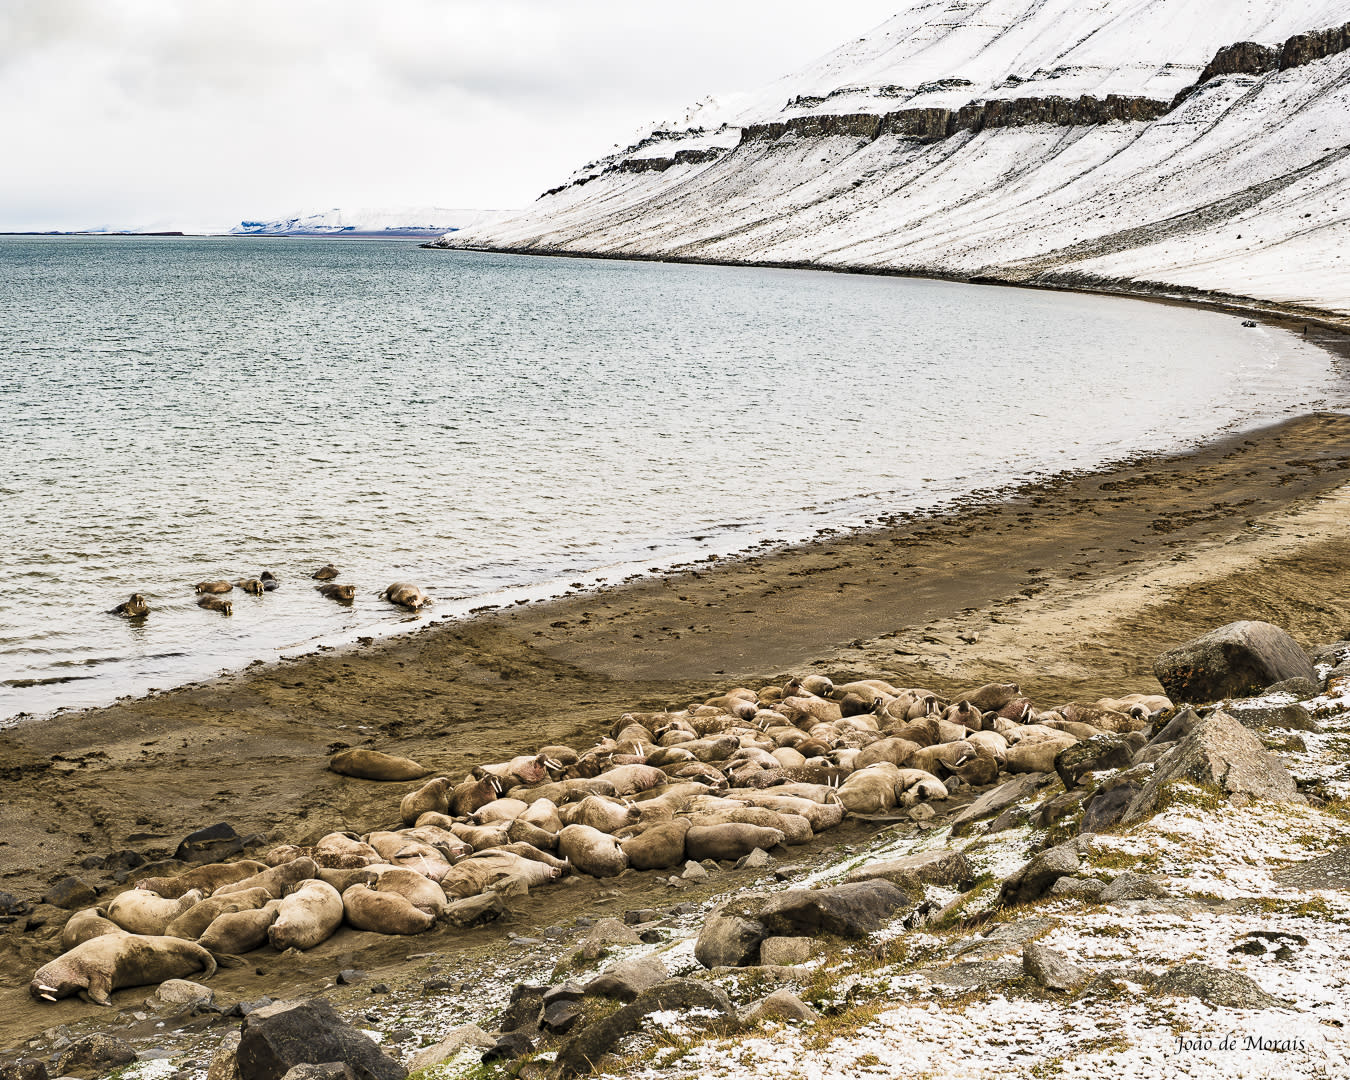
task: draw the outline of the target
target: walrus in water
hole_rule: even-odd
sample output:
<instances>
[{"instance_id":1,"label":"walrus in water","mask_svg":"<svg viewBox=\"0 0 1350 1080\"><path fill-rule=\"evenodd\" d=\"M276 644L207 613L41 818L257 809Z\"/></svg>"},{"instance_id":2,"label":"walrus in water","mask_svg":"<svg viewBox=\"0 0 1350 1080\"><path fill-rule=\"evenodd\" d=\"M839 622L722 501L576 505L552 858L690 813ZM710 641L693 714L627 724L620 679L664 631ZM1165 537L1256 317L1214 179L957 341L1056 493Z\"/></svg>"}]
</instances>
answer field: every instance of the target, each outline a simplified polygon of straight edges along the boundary
<instances>
[{"instance_id":1,"label":"walrus in water","mask_svg":"<svg viewBox=\"0 0 1350 1080\"><path fill-rule=\"evenodd\" d=\"M142 594L133 593L128 600L110 610L110 613L128 618L139 618L148 615L150 609Z\"/></svg>"},{"instance_id":2,"label":"walrus in water","mask_svg":"<svg viewBox=\"0 0 1350 1080\"><path fill-rule=\"evenodd\" d=\"M197 601L197 605L204 609L215 611L227 616L232 615L232 602L220 599L216 596L207 595L202 597Z\"/></svg>"},{"instance_id":3,"label":"walrus in water","mask_svg":"<svg viewBox=\"0 0 1350 1080\"><path fill-rule=\"evenodd\" d=\"M355 748L339 752L329 759L329 769L337 773L358 778L381 781L405 781L419 779L428 775L433 771L408 758L389 754L366 748Z\"/></svg>"},{"instance_id":4,"label":"walrus in water","mask_svg":"<svg viewBox=\"0 0 1350 1080\"><path fill-rule=\"evenodd\" d=\"M333 564L329 563L322 567L312 575L312 579L320 581L330 581L339 576L339 571Z\"/></svg>"},{"instance_id":5,"label":"walrus in water","mask_svg":"<svg viewBox=\"0 0 1350 1080\"><path fill-rule=\"evenodd\" d=\"M340 603L349 604L354 601L356 593L356 586L349 584L340 584L328 583L314 587L322 596Z\"/></svg>"},{"instance_id":6,"label":"walrus in water","mask_svg":"<svg viewBox=\"0 0 1350 1080\"><path fill-rule=\"evenodd\" d=\"M160 983L168 979L188 977L200 971L196 978L206 979L215 973L217 964L209 951L197 944L183 939L118 932L100 935L82 943L37 970L29 987L30 995L38 1000L53 1001L80 993L95 1004L108 1006L112 990Z\"/></svg>"},{"instance_id":7,"label":"walrus in water","mask_svg":"<svg viewBox=\"0 0 1350 1080\"><path fill-rule=\"evenodd\" d=\"M262 583L265 592L275 591L280 585L280 580L269 570L263 570L259 576L259 579Z\"/></svg>"},{"instance_id":8,"label":"walrus in water","mask_svg":"<svg viewBox=\"0 0 1350 1080\"><path fill-rule=\"evenodd\" d=\"M247 593L257 596L261 596L265 590L265 586L261 579L255 578L241 580L235 583L237 587Z\"/></svg>"},{"instance_id":9,"label":"walrus in water","mask_svg":"<svg viewBox=\"0 0 1350 1080\"><path fill-rule=\"evenodd\" d=\"M392 584L381 594L381 598L412 611L416 611L422 607L430 605L433 601L420 587L407 583L400 582Z\"/></svg>"},{"instance_id":10,"label":"walrus in water","mask_svg":"<svg viewBox=\"0 0 1350 1080\"><path fill-rule=\"evenodd\" d=\"M195 585L195 591L199 594L223 594L232 591L234 586L228 581L218 580L219 581L202 582Z\"/></svg>"}]
</instances>

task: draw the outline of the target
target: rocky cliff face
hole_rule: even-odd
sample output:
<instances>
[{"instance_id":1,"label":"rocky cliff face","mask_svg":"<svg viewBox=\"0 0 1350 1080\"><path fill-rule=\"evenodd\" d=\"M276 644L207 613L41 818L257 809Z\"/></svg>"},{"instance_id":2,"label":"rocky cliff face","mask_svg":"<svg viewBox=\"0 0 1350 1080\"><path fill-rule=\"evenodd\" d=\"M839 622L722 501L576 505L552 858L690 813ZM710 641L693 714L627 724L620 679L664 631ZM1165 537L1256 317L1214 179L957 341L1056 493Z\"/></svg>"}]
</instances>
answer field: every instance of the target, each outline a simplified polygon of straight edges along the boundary
<instances>
[{"instance_id":1,"label":"rocky cliff face","mask_svg":"<svg viewBox=\"0 0 1350 1080\"><path fill-rule=\"evenodd\" d=\"M905 9L871 33L761 91L735 111L710 101L692 112L687 126L666 125L606 160L589 165L520 214L443 239L444 246L876 269L1031 282L1130 281L1223 292L1350 313L1350 161L1350 31L1344 0L1258 0L1237 6L1220 0L1108 0L1091 4L1078 0L910 0Z\"/></svg>"}]
</instances>

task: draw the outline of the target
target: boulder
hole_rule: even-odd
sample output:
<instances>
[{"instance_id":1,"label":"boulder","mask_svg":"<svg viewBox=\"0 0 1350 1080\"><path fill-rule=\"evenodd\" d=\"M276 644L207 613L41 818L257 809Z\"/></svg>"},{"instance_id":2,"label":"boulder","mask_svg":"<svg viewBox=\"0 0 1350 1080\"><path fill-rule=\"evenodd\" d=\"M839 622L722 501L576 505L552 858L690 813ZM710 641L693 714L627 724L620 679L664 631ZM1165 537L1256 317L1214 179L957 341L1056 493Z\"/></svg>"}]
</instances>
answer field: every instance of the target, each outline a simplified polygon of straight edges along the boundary
<instances>
[{"instance_id":1,"label":"boulder","mask_svg":"<svg viewBox=\"0 0 1350 1080\"><path fill-rule=\"evenodd\" d=\"M195 831L184 838L178 846L173 858L185 862L194 863L217 862L222 861L243 850L247 842L246 838L240 836L230 824L222 822Z\"/></svg>"},{"instance_id":2,"label":"boulder","mask_svg":"<svg viewBox=\"0 0 1350 1080\"><path fill-rule=\"evenodd\" d=\"M870 862L854 868L846 875L845 882L879 879L887 880L903 889L915 891L928 884L954 887L975 877L971 864L961 852L949 849L936 849L878 862Z\"/></svg>"},{"instance_id":3,"label":"boulder","mask_svg":"<svg viewBox=\"0 0 1350 1080\"><path fill-rule=\"evenodd\" d=\"M45 903L68 910L75 910L95 905L97 898L97 890L77 876L67 876L52 884L42 899Z\"/></svg>"},{"instance_id":4,"label":"boulder","mask_svg":"<svg viewBox=\"0 0 1350 1080\"><path fill-rule=\"evenodd\" d=\"M472 1049L484 1050L495 1045L496 1041L475 1024L467 1024L451 1029L437 1044L422 1049L412 1056L408 1063L409 1071L415 1071L435 1065L443 1064L465 1050Z\"/></svg>"},{"instance_id":5,"label":"boulder","mask_svg":"<svg viewBox=\"0 0 1350 1080\"><path fill-rule=\"evenodd\" d=\"M979 820L999 813L1006 808L1030 795L1046 781L1047 777L1045 773L1025 773L986 792L959 812L952 820L951 833L954 837L968 835Z\"/></svg>"},{"instance_id":6,"label":"boulder","mask_svg":"<svg viewBox=\"0 0 1350 1080\"><path fill-rule=\"evenodd\" d=\"M1080 855L1076 842L1070 841L1048 849L1038 854L1002 883L999 900L1000 904L1015 904L1031 902L1045 895L1060 877L1076 875L1080 867Z\"/></svg>"},{"instance_id":7,"label":"boulder","mask_svg":"<svg viewBox=\"0 0 1350 1080\"><path fill-rule=\"evenodd\" d=\"M1119 875L1103 888L1098 897L1100 902L1106 904L1132 900L1165 899L1171 895L1159 879L1148 875L1142 875L1127 872Z\"/></svg>"},{"instance_id":8,"label":"boulder","mask_svg":"<svg viewBox=\"0 0 1350 1080\"><path fill-rule=\"evenodd\" d=\"M609 966L598 976L585 985L585 994L613 998L627 1002L635 1000L642 992L670 978L670 973L659 957L654 954L620 961Z\"/></svg>"},{"instance_id":9,"label":"boulder","mask_svg":"<svg viewBox=\"0 0 1350 1080\"><path fill-rule=\"evenodd\" d=\"M1307 861L1283 867L1275 871L1274 876L1282 885L1306 889L1333 889L1350 890L1350 848L1343 846L1327 854Z\"/></svg>"},{"instance_id":10,"label":"boulder","mask_svg":"<svg viewBox=\"0 0 1350 1080\"><path fill-rule=\"evenodd\" d=\"M620 1039L638 1029L646 1016L652 1012L676 1010L687 1013L697 1009L702 1017L714 1017L714 1025L726 1028L736 1026L734 1006L725 993L718 988L695 980L678 978L668 980L646 990L632 1003L603 1018L580 1029L558 1051L554 1073L559 1078L589 1074Z\"/></svg>"},{"instance_id":11,"label":"boulder","mask_svg":"<svg viewBox=\"0 0 1350 1080\"><path fill-rule=\"evenodd\" d=\"M849 938L859 938L878 929L899 910L917 906L916 896L885 880L875 879L825 888L791 890L770 896L759 909L758 918L765 928L767 936L827 933Z\"/></svg>"},{"instance_id":12,"label":"boulder","mask_svg":"<svg viewBox=\"0 0 1350 1080\"><path fill-rule=\"evenodd\" d=\"M57 1065L57 1072L59 1076L102 1077L118 1067L138 1060L136 1052L130 1044L119 1038L105 1033L97 1033L80 1039L62 1054Z\"/></svg>"},{"instance_id":13,"label":"boulder","mask_svg":"<svg viewBox=\"0 0 1350 1080\"><path fill-rule=\"evenodd\" d=\"M1316 673L1307 654L1285 631L1269 623L1254 621L1241 621L1228 624L1165 652L1155 660L1154 673L1168 697L1175 702L1198 703L1253 696L1272 684L1295 678L1316 681Z\"/></svg>"},{"instance_id":14,"label":"boulder","mask_svg":"<svg viewBox=\"0 0 1350 1080\"><path fill-rule=\"evenodd\" d=\"M1121 771L1103 779L1083 801L1083 813L1079 823L1079 831L1084 834L1100 832L1120 821L1131 804L1154 774L1153 765L1145 763ZM1158 752L1161 757L1167 751L1159 747Z\"/></svg>"},{"instance_id":15,"label":"boulder","mask_svg":"<svg viewBox=\"0 0 1350 1080\"><path fill-rule=\"evenodd\" d=\"M533 1040L522 1031L516 1030L503 1033L481 1056L481 1062L486 1063L498 1061L511 1061L522 1057L534 1050Z\"/></svg>"},{"instance_id":16,"label":"boulder","mask_svg":"<svg viewBox=\"0 0 1350 1080\"><path fill-rule=\"evenodd\" d=\"M355 1080L355 1075L349 1067L343 1063L337 1061L325 1063L304 1063L294 1066L285 1073L281 1080Z\"/></svg>"},{"instance_id":17,"label":"boulder","mask_svg":"<svg viewBox=\"0 0 1350 1080\"><path fill-rule=\"evenodd\" d=\"M1260 742L1235 719L1223 712L1215 712L1199 721L1190 734L1155 762L1153 775L1131 802L1121 819L1125 824L1143 820L1154 813L1165 786L1179 782L1187 782L1218 789L1230 796L1239 793L1276 802L1303 802L1293 778L1278 758L1264 749Z\"/></svg>"},{"instance_id":18,"label":"boulder","mask_svg":"<svg viewBox=\"0 0 1350 1080\"><path fill-rule=\"evenodd\" d=\"M350 1068L355 1080L405 1080L407 1070L387 1055L367 1036L341 1019L326 1000L314 999L298 1003L286 1002L253 1011L244 1019L237 1056L240 1080L280 1080L295 1065L343 1062Z\"/></svg>"},{"instance_id":19,"label":"boulder","mask_svg":"<svg viewBox=\"0 0 1350 1080\"><path fill-rule=\"evenodd\" d=\"M1320 730L1308 709L1296 702L1282 705L1261 705L1253 706L1230 704L1226 710L1245 727L1255 731L1267 731L1271 729L1315 731Z\"/></svg>"},{"instance_id":20,"label":"boulder","mask_svg":"<svg viewBox=\"0 0 1350 1080\"><path fill-rule=\"evenodd\" d=\"M1108 733L1091 737L1065 748L1056 755L1054 761L1055 768L1066 789L1073 789L1087 773L1125 768L1132 764L1135 748L1121 735Z\"/></svg>"},{"instance_id":21,"label":"boulder","mask_svg":"<svg viewBox=\"0 0 1350 1080\"><path fill-rule=\"evenodd\" d=\"M240 1080L237 1059L237 1052L241 1033L235 1029L225 1034L211 1059L206 1076L206 1080Z\"/></svg>"},{"instance_id":22,"label":"boulder","mask_svg":"<svg viewBox=\"0 0 1350 1080\"><path fill-rule=\"evenodd\" d=\"M781 988L749 1007L741 1017L743 1024L756 1025L765 1021L783 1021L805 1023L813 1023L819 1019L819 1014L791 991Z\"/></svg>"},{"instance_id":23,"label":"boulder","mask_svg":"<svg viewBox=\"0 0 1350 1080\"><path fill-rule=\"evenodd\" d=\"M1238 972L1196 963L1184 963L1172 967L1154 982L1152 993L1158 996L1187 996L1196 997L1212 1005L1236 1008L1263 1009L1283 1004L1280 1000L1268 994L1249 977Z\"/></svg>"},{"instance_id":24,"label":"boulder","mask_svg":"<svg viewBox=\"0 0 1350 1080\"><path fill-rule=\"evenodd\" d=\"M214 1001L214 991L209 987L193 981L181 979L170 979L161 983L153 995L146 999L146 1006L160 1012L185 1012L197 1007L209 1005Z\"/></svg>"},{"instance_id":25,"label":"boulder","mask_svg":"<svg viewBox=\"0 0 1350 1080\"><path fill-rule=\"evenodd\" d=\"M1321 692L1321 686L1316 682L1305 678L1295 677L1264 688L1263 695L1270 695L1282 693L1291 695L1298 701L1305 701L1318 696Z\"/></svg>"},{"instance_id":26,"label":"boulder","mask_svg":"<svg viewBox=\"0 0 1350 1080\"><path fill-rule=\"evenodd\" d=\"M696 941L695 957L705 968L746 966L758 962L760 943L768 934L762 922L748 913L724 904L715 909L706 919Z\"/></svg>"},{"instance_id":27,"label":"boulder","mask_svg":"<svg viewBox=\"0 0 1350 1080\"><path fill-rule=\"evenodd\" d=\"M1105 884L1097 879L1068 876L1057 879L1046 895L1052 899L1079 899L1088 902L1096 902L1105 888Z\"/></svg>"},{"instance_id":28,"label":"boulder","mask_svg":"<svg viewBox=\"0 0 1350 1080\"><path fill-rule=\"evenodd\" d=\"M1063 954L1045 945L1033 943L1025 945L1023 952L1023 972L1048 989L1060 991L1070 991L1085 982L1089 973L1073 963Z\"/></svg>"},{"instance_id":29,"label":"boulder","mask_svg":"<svg viewBox=\"0 0 1350 1080\"><path fill-rule=\"evenodd\" d=\"M0 1080L49 1080L49 1075L45 1063L37 1059L29 1058L6 1064L0 1066Z\"/></svg>"}]
</instances>

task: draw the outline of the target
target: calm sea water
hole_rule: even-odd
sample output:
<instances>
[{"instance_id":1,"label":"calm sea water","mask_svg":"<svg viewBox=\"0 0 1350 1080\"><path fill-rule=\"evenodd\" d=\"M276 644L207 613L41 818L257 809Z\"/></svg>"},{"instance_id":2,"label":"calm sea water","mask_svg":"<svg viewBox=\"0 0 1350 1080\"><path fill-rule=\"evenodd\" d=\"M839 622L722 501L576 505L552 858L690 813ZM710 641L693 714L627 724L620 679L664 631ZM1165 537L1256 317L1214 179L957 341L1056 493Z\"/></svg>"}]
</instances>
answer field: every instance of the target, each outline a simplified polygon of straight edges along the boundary
<instances>
[{"instance_id":1,"label":"calm sea water","mask_svg":"<svg viewBox=\"0 0 1350 1080\"><path fill-rule=\"evenodd\" d=\"M1222 428L1254 423L1340 396L1325 353L1225 315L1101 298L898 279L799 272L429 252L407 243L235 239L1 238L0 263L0 718L95 704L362 634L394 632L411 621L377 597L392 580L420 582L439 602L421 622L688 560L865 523L1034 475L1198 442ZM230 619L195 607L194 581L253 576L267 567L284 579L282 589L258 599L235 590ZM308 575L331 560L359 593L349 609L318 596ZM136 590L154 609L141 626L106 613Z\"/></svg>"}]
</instances>

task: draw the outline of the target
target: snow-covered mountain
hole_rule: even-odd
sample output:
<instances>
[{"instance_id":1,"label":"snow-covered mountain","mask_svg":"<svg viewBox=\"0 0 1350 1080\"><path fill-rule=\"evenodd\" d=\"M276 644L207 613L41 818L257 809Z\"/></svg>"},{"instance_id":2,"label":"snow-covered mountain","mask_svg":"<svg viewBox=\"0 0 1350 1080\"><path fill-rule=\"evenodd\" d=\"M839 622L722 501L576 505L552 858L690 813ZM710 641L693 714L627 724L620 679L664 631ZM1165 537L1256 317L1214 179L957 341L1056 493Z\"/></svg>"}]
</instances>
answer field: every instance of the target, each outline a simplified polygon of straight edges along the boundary
<instances>
[{"instance_id":1,"label":"snow-covered mountain","mask_svg":"<svg viewBox=\"0 0 1350 1080\"><path fill-rule=\"evenodd\" d=\"M429 207L425 208L393 208L348 210L332 209L289 217L257 221L244 221L228 231L232 235L302 236L374 236L433 237L462 228L487 224L510 212Z\"/></svg>"},{"instance_id":2,"label":"snow-covered mountain","mask_svg":"<svg viewBox=\"0 0 1350 1080\"><path fill-rule=\"evenodd\" d=\"M896 0L899 12L869 34L753 94L703 102L612 156L586 166L523 211L461 230L436 245L881 269L1023 282L1145 284L1212 291L1350 313L1350 0Z\"/></svg>"}]
</instances>

